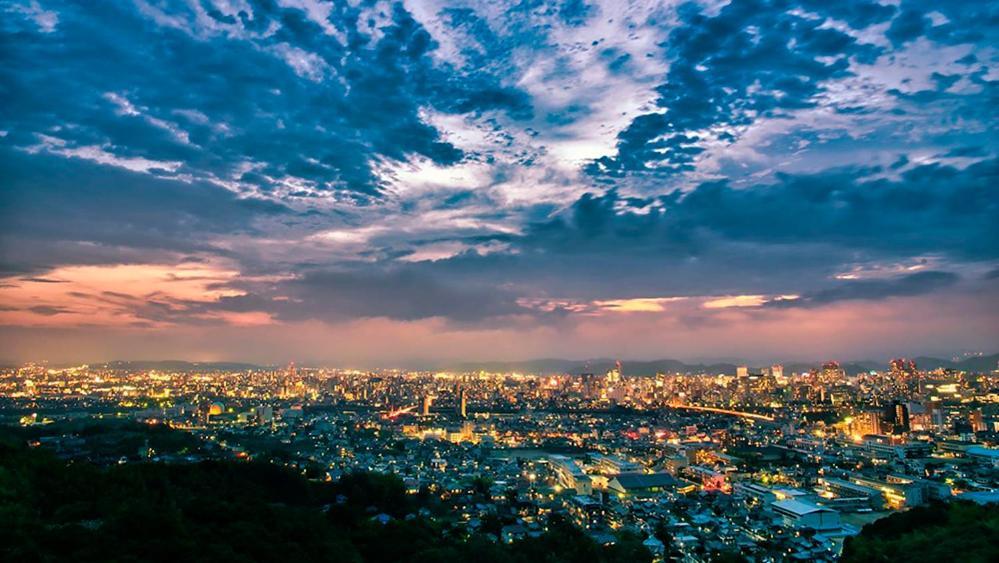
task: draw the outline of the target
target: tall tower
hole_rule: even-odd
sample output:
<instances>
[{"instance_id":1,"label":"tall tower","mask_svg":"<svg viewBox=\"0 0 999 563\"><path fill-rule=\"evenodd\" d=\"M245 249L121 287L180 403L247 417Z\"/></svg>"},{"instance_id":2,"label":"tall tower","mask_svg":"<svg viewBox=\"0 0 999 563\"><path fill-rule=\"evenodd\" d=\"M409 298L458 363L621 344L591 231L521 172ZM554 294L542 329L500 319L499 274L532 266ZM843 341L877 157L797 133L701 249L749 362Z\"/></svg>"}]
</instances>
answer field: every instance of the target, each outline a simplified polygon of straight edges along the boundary
<instances>
[{"instance_id":1,"label":"tall tower","mask_svg":"<svg viewBox=\"0 0 999 563\"><path fill-rule=\"evenodd\" d=\"M467 418L467 400L465 388L459 387L458 392L458 399L456 407L457 413L461 419Z\"/></svg>"}]
</instances>

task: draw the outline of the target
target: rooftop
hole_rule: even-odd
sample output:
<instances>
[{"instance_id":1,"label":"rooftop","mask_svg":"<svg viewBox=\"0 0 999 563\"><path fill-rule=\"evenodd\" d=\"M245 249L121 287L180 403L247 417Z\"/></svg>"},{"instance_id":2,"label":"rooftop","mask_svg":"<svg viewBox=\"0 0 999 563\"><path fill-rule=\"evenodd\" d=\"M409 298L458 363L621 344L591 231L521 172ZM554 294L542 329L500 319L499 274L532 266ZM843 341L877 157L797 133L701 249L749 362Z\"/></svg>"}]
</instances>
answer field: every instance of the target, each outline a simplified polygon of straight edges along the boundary
<instances>
[{"instance_id":1,"label":"rooftop","mask_svg":"<svg viewBox=\"0 0 999 563\"><path fill-rule=\"evenodd\" d=\"M789 499L790 500L776 501L770 504L780 512L790 513L796 516L803 516L818 512L836 512L835 510L827 508L810 503Z\"/></svg>"}]
</instances>

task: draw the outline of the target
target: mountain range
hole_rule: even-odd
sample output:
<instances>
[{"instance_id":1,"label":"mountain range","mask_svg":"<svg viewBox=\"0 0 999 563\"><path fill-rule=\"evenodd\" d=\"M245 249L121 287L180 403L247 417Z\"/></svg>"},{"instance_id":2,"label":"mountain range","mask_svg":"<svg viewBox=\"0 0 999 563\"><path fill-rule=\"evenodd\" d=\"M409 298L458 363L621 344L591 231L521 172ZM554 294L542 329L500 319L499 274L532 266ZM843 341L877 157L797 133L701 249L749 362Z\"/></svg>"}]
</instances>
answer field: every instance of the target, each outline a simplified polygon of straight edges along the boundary
<instances>
[{"instance_id":1,"label":"mountain range","mask_svg":"<svg viewBox=\"0 0 999 563\"><path fill-rule=\"evenodd\" d=\"M523 361L498 361L443 363L419 366L420 369L445 369L459 371L514 372L549 374L565 373L572 374L592 373L603 374L615 367L616 359L600 358L585 360L546 358ZM646 361L622 361L622 372L626 375L650 376L659 373L691 373L736 374L737 363L688 363L674 359L659 359ZM177 360L160 361L114 361L99 365L115 369L159 370L166 371L196 371L200 370L237 371L252 369L267 369L275 367L239 362L192 362ZM931 370L939 368L949 368L963 371L984 372L995 370L999 364L999 354L973 356L958 361L931 357L912 358L920 369ZM888 361L864 361L840 362L841 367L849 374L886 369ZM786 373L804 372L821 366L824 362L791 362L783 364ZM749 363L751 371L762 367Z\"/></svg>"},{"instance_id":2,"label":"mountain range","mask_svg":"<svg viewBox=\"0 0 999 563\"><path fill-rule=\"evenodd\" d=\"M507 371L534 373L605 373L615 367L615 360L604 358L586 360L544 359L516 362L465 362L446 367L461 371L483 370L492 372ZM647 361L622 361L622 372L626 375L653 375L657 373L708 373L732 375L736 373L737 363L686 363L672 358ZM917 357L912 359L920 369L933 370L941 367L976 372L996 370L999 362L999 353L986 356L976 356L957 361L930 357ZM850 375L873 370L882 370L887 368L888 361L858 361L840 362L841 367ZM785 373L805 372L815 368L820 368L824 362L791 362L783 364ZM763 367L749 363L751 371Z\"/></svg>"}]
</instances>

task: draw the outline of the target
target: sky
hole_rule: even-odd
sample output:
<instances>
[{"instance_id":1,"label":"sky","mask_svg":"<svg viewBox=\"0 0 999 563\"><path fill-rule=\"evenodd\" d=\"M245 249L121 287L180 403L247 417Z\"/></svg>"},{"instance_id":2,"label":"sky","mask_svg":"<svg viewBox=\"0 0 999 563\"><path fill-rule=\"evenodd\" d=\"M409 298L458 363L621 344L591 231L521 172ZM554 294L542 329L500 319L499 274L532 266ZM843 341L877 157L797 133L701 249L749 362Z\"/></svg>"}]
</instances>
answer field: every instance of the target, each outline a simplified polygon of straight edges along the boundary
<instances>
[{"instance_id":1,"label":"sky","mask_svg":"<svg viewBox=\"0 0 999 563\"><path fill-rule=\"evenodd\" d=\"M429 361L591 357L774 360L886 358L999 351L999 3L976 0L826 1L505 1L137 0L91 4L48 0L0 0L0 359L62 362L165 358L383 366Z\"/></svg>"}]
</instances>

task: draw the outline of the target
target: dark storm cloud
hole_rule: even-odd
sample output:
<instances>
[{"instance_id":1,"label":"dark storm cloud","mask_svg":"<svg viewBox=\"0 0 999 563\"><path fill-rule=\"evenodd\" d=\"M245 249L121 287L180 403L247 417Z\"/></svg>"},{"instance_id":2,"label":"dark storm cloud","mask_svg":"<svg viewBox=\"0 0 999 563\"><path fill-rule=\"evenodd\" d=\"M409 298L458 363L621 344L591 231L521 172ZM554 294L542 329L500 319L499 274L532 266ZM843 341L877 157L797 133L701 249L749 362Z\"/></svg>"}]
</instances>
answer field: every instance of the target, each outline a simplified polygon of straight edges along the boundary
<instances>
[{"instance_id":1,"label":"dark storm cloud","mask_svg":"<svg viewBox=\"0 0 999 563\"><path fill-rule=\"evenodd\" d=\"M894 179L880 178L878 169L842 169L815 175L782 175L774 182L735 189L723 182L703 183L691 191L646 198L627 198L613 191L600 195L586 194L558 217L531 225L523 235L505 238L513 252L483 256L471 252L438 262L415 264L409 268L452 278L508 284L526 291L593 299L608 295L629 296L711 295L741 293L804 293L826 287L831 279L859 263L891 263L923 255L934 255L955 263L999 260L999 161L989 160L962 169L934 164L914 167Z\"/></svg>"},{"instance_id":2,"label":"dark storm cloud","mask_svg":"<svg viewBox=\"0 0 999 563\"><path fill-rule=\"evenodd\" d=\"M58 11L59 24L51 33L39 33L28 20L9 19L0 68L4 104L0 111L7 133L4 142L24 147L38 143L41 132L64 142L70 147L99 146L119 157L181 163L174 173L241 181L267 193L289 176L304 180L313 191L301 195L337 191L362 200L379 195L384 186L373 167L386 159L406 161L418 154L442 165L454 164L465 156L419 117L421 107L430 106L448 112L508 111L517 118L531 115L530 99L490 74L436 67L429 58L436 45L427 32L398 4L383 15L387 24L368 30L359 7L336 2L327 24L342 33L330 34L299 10L281 8L271 2L254 2L252 12L226 16L214 10L199 18L196 9L177 2L159 12L158 5L107 4L97 11L63 3L47 6Z\"/></svg>"},{"instance_id":3,"label":"dark storm cloud","mask_svg":"<svg viewBox=\"0 0 999 563\"><path fill-rule=\"evenodd\" d=\"M62 264L106 262L114 257L120 262L128 259L129 253L117 250L122 247L133 249L137 260L147 251L189 252L202 251L222 252L205 240L210 234L259 233L254 227L255 219L288 215L290 211L280 204L253 198L240 198L226 189L202 182L186 183L103 165L80 159L68 159L46 154L32 154L6 149L0 151L0 167L5 173L0 190L0 221L3 225L3 235L0 239L0 269L5 272L39 271Z\"/></svg>"},{"instance_id":4,"label":"dark storm cloud","mask_svg":"<svg viewBox=\"0 0 999 563\"><path fill-rule=\"evenodd\" d=\"M886 35L896 47L923 36L932 41L943 44L952 45L967 43L978 43L993 44L999 35L999 7L993 2L982 2L975 0L955 0L947 2L937 2L933 0L905 0L901 5L898 15L892 21ZM930 16L935 13L942 15L944 20L937 22Z\"/></svg>"},{"instance_id":5,"label":"dark storm cloud","mask_svg":"<svg viewBox=\"0 0 999 563\"><path fill-rule=\"evenodd\" d=\"M791 13L791 3L737 0L726 5L714 16L705 15L696 3L688 3L679 8L680 24L670 32L666 47L671 62L666 81L656 89L659 95L656 104L663 112L641 115L618 135L617 156L597 159L589 168L592 174L616 176L637 172L675 173L692 170L692 159L703 150L698 144L703 139L690 133L710 127L746 125L756 119L814 105L814 97L823 89L822 81L847 75L850 57L870 61L879 53L875 46L861 43L845 32L823 26L823 20ZM886 18L891 12L860 2L852 10L838 9L837 14L863 25ZM819 5L809 6L822 12Z\"/></svg>"},{"instance_id":6,"label":"dark storm cloud","mask_svg":"<svg viewBox=\"0 0 999 563\"><path fill-rule=\"evenodd\" d=\"M878 178L876 169L845 169L817 175L783 175L776 182L737 189L720 182L705 183L692 190L648 198L625 197L612 190L602 195L586 194L556 218L531 224L522 235L500 235L489 239L510 245L509 251L489 254L468 251L444 260L382 266L361 263L341 265L345 271L318 270L306 265L294 279L267 285L235 285L249 295L222 299L216 306L235 312L262 310L286 320L317 319L331 321L360 317L383 317L405 320L440 317L459 322L476 322L516 315L544 316L525 307L521 299L542 296L588 300L615 297L699 296L756 293L802 295L801 299L772 302L771 307L816 307L842 300L871 300L920 295L952 287L959 275L942 271L924 272L894 279L834 281L857 263L886 264L929 253L953 262L999 260L999 200L994 195L999 182L999 162L992 160L961 169L937 165L916 166L893 180ZM468 238L469 245L484 240Z\"/></svg>"},{"instance_id":7,"label":"dark storm cloud","mask_svg":"<svg viewBox=\"0 0 999 563\"><path fill-rule=\"evenodd\" d=\"M918 166L905 171L898 179L864 179L866 175L877 170L850 169L811 175L779 175L777 183L736 190L722 182L704 184L683 198L678 208L679 220L713 230L729 238L775 244L817 241L859 250L901 256L939 252L955 259L999 259L999 201L996 197L996 187L999 183L999 160L991 159L961 169L937 164Z\"/></svg>"},{"instance_id":8,"label":"dark storm cloud","mask_svg":"<svg viewBox=\"0 0 999 563\"><path fill-rule=\"evenodd\" d=\"M959 276L953 273L937 271L927 271L908 275L896 279L880 280L858 280L846 281L835 287L806 293L795 299L781 299L770 301L763 306L768 307L786 308L791 307L816 307L840 301L863 300L881 300L894 297L904 297L922 295L952 286L960 280Z\"/></svg>"},{"instance_id":9,"label":"dark storm cloud","mask_svg":"<svg viewBox=\"0 0 999 563\"><path fill-rule=\"evenodd\" d=\"M501 288L470 283L464 280L448 280L442 277L405 268L386 271L348 272L324 270L307 272L295 279L257 293L220 299L214 308L235 312L264 311L288 321L310 320L337 321L368 317L382 317L407 321L440 316L455 322L481 321L485 319L529 312L516 304L516 295Z\"/></svg>"},{"instance_id":10,"label":"dark storm cloud","mask_svg":"<svg viewBox=\"0 0 999 563\"><path fill-rule=\"evenodd\" d=\"M594 6L584 0L565 0L560 3L559 9L559 14L563 20L571 25L579 25L586 21L588 17L592 16L596 10Z\"/></svg>"},{"instance_id":11,"label":"dark storm cloud","mask_svg":"<svg viewBox=\"0 0 999 563\"><path fill-rule=\"evenodd\" d=\"M617 136L616 154L594 159L587 170L600 180L640 174L671 175L695 170L695 160L708 141L735 142L732 130L765 118L791 118L794 112L821 104L830 84L852 76L854 63L872 64L882 55L895 56L894 51L857 39L858 34L828 24L831 18L857 31L888 22L886 37L897 50L920 37L942 45L975 44L992 46L999 37L999 10L993 2L944 2L904 1L899 8L871 1L850 2L734 0L712 14L693 1L679 7L679 25L671 30L664 46L670 66L664 82L657 88L659 111L638 116ZM919 105L945 100L953 102L945 111L970 120L995 119L995 83L985 78L988 68L984 66L965 75L982 92L943 93L963 76L935 74L937 89L913 93L895 90L895 94ZM873 112L874 108L836 106L835 112L863 114ZM974 102L956 103L972 95ZM968 64L977 59L962 57Z\"/></svg>"},{"instance_id":12,"label":"dark storm cloud","mask_svg":"<svg viewBox=\"0 0 999 563\"><path fill-rule=\"evenodd\" d=\"M703 183L689 192L678 191L652 198L622 198L612 191L601 196L585 195L563 217L537 226L525 244L539 244L552 249L583 249L602 244L623 249L652 241L662 249L669 245L694 252L700 235L710 233L727 240L771 245L822 244L890 257L910 256L922 253L940 253L956 260L986 260L999 258L999 159L990 159L962 169L933 163L911 168L894 179L878 178L879 169L849 168L808 175L781 175L772 183L735 188L722 181Z\"/></svg>"}]
</instances>

